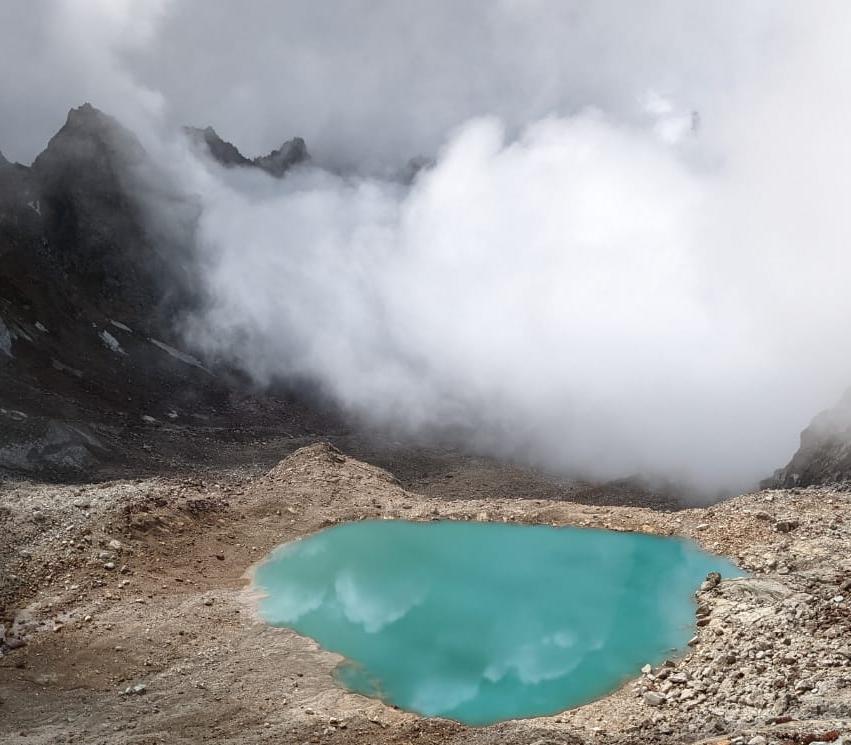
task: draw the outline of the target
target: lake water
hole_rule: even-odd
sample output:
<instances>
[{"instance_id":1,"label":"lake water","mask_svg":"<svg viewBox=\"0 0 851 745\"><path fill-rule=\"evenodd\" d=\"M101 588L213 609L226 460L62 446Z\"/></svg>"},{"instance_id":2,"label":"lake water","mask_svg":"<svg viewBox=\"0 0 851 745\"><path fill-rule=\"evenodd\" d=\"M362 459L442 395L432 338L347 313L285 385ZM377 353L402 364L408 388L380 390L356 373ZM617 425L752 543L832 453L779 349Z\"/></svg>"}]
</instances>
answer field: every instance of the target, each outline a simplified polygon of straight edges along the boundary
<instances>
[{"instance_id":1,"label":"lake water","mask_svg":"<svg viewBox=\"0 0 851 745\"><path fill-rule=\"evenodd\" d=\"M338 681L351 690L379 698L402 709L478 725L506 719L550 714L599 698L638 673L644 663L656 663L682 649L694 632L694 592L710 570L728 577L742 574L733 564L680 539L597 530L473 522L366 521L341 525L278 548L256 571L255 584L265 596L260 603L261 614L268 623L292 628L348 660L337 668Z\"/></svg>"}]
</instances>

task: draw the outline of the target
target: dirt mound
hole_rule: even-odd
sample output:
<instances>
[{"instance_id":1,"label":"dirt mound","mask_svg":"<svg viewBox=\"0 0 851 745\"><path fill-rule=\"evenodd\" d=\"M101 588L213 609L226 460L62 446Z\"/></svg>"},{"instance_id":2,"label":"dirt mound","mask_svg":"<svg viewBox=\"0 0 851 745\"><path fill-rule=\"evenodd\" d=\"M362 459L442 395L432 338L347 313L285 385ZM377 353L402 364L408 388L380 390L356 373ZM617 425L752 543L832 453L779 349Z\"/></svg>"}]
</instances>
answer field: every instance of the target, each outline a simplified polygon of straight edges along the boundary
<instances>
[{"instance_id":1,"label":"dirt mound","mask_svg":"<svg viewBox=\"0 0 851 745\"><path fill-rule=\"evenodd\" d=\"M267 472L266 479L274 483L288 482L295 478L307 479L326 477L335 472L355 477L361 480L369 480L399 485L398 481L390 472L376 466L349 458L333 445L327 442L320 442L298 449ZM346 468L340 469L345 464Z\"/></svg>"}]
</instances>

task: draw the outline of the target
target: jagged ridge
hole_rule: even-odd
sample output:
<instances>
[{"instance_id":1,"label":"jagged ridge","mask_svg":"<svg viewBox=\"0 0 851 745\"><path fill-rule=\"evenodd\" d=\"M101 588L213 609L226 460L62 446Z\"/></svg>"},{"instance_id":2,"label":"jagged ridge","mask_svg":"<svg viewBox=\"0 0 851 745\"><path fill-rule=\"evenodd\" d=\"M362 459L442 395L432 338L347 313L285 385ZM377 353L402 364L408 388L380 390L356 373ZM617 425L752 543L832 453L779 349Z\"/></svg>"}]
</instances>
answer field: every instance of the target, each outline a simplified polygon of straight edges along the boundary
<instances>
[{"instance_id":1,"label":"jagged ridge","mask_svg":"<svg viewBox=\"0 0 851 745\"><path fill-rule=\"evenodd\" d=\"M235 145L222 139L212 126L203 128L185 127L184 131L192 143L199 147L205 148L208 154L216 161L226 167L255 167L277 178L281 178L290 168L309 159L309 155L304 140L300 137L296 137L283 143L279 148L265 155L250 159L244 156Z\"/></svg>"}]
</instances>

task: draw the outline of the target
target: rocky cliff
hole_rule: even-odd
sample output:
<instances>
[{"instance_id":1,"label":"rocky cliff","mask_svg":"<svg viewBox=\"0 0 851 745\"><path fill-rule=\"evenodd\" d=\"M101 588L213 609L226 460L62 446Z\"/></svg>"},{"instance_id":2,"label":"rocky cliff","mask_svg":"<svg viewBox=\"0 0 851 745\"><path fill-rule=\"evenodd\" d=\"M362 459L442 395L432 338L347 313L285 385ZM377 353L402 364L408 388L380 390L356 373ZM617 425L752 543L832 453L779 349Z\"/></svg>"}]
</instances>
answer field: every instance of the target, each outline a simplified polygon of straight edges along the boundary
<instances>
[{"instance_id":1,"label":"rocky cliff","mask_svg":"<svg viewBox=\"0 0 851 745\"><path fill-rule=\"evenodd\" d=\"M132 449L119 442L129 428L234 422L250 413L259 421L287 427L295 418L291 406L282 407L272 396L255 397L234 371L212 366L186 345L178 330L182 316L204 299L194 271L193 234L199 212L196 203L172 186L130 131L88 103L70 112L64 125L29 167L0 158L0 467L31 472L81 470L110 458L125 458ZM280 176L306 153L303 142L273 152L256 165ZM149 203L152 197L170 208L150 220Z\"/></svg>"},{"instance_id":2,"label":"rocky cliff","mask_svg":"<svg viewBox=\"0 0 851 745\"><path fill-rule=\"evenodd\" d=\"M765 487L787 487L839 483L851 481L851 388L834 407L818 414L807 428L801 433L800 447L786 466L776 471L771 478L762 483Z\"/></svg>"},{"instance_id":3,"label":"rocky cliff","mask_svg":"<svg viewBox=\"0 0 851 745\"><path fill-rule=\"evenodd\" d=\"M212 126L206 128L186 127L184 131L191 143L225 167L240 167L257 168L277 178L281 178L292 167L308 160L309 156L304 140L299 137L286 141L278 148L265 155L250 159L246 157L231 143L222 139Z\"/></svg>"}]
</instances>

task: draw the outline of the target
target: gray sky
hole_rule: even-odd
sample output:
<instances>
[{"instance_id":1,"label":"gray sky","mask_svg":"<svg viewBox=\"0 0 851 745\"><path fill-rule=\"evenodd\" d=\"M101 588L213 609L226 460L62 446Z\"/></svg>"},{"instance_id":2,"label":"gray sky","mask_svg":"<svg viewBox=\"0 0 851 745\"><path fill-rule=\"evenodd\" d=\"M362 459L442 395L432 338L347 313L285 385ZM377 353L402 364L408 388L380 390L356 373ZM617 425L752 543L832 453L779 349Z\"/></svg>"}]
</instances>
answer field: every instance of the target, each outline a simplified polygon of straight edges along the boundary
<instances>
[{"instance_id":1,"label":"gray sky","mask_svg":"<svg viewBox=\"0 0 851 745\"><path fill-rule=\"evenodd\" d=\"M641 3L565 0L245 0L8 0L0 8L0 150L27 163L61 124L68 109L86 100L137 127L150 118L165 127L211 124L248 153L266 152L297 133L321 159L352 166L381 167L423 153L432 154L455 126L476 115L497 114L512 128L550 114L566 115L590 105L627 117L640 116L642 92L652 89L694 107L710 107L736 85L742 70L753 65L785 32L782 7L755 2L730 4L650 0Z\"/></svg>"}]
</instances>

